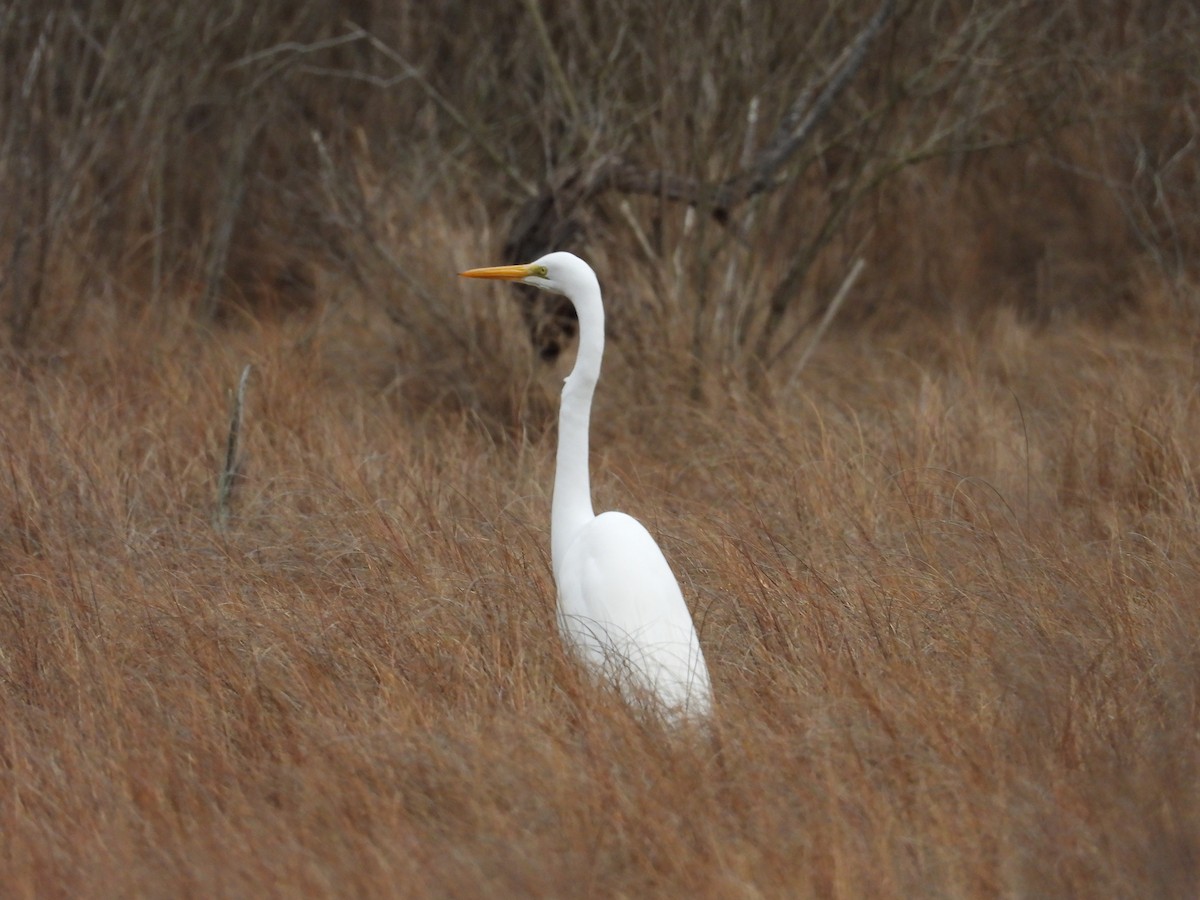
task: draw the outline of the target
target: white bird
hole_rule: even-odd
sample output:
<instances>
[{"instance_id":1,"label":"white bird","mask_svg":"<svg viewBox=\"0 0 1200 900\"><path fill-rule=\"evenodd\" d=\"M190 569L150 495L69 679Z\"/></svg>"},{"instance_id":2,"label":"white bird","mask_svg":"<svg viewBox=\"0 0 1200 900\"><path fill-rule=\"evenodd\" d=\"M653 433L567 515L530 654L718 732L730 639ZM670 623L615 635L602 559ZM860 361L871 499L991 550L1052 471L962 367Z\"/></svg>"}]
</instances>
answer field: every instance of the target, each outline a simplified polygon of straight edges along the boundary
<instances>
[{"instance_id":1,"label":"white bird","mask_svg":"<svg viewBox=\"0 0 1200 900\"><path fill-rule=\"evenodd\" d=\"M604 311L597 276L588 264L568 252L553 252L529 264L472 269L459 274L466 277L515 281L564 295L575 307L579 323L578 357L562 391L551 521L551 555L558 596L557 617L562 638L587 664L616 682L628 698L650 695L672 721L707 718L712 706L710 680L695 628L678 583L659 546L641 523L623 512L594 513L589 482L589 423L593 396L600 372L604 343Z\"/></svg>"}]
</instances>

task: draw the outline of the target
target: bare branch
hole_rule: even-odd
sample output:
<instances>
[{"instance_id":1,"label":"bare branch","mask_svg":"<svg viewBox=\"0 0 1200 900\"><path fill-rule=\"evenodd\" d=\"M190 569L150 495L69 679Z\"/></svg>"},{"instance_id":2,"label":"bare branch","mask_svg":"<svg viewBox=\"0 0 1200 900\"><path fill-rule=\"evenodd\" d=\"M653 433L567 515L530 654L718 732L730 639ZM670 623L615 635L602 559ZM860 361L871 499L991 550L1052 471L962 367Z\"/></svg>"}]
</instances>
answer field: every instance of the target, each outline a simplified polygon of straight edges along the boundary
<instances>
[{"instance_id":1,"label":"bare branch","mask_svg":"<svg viewBox=\"0 0 1200 900\"><path fill-rule=\"evenodd\" d=\"M606 156L590 164L586 171L573 171L549 184L518 213L505 248L513 259L548 250L552 244L544 240L577 230L561 220L571 218L579 205L606 191L647 195L706 209L722 224L728 221L731 209L756 194L775 188L779 170L807 141L865 61L867 51L895 10L894 0L886 0L836 62L824 88L814 101L815 85L802 91L786 112L770 140L742 171L716 185L658 170L647 170L614 156ZM560 220L552 221L556 211Z\"/></svg>"},{"instance_id":2,"label":"bare branch","mask_svg":"<svg viewBox=\"0 0 1200 900\"><path fill-rule=\"evenodd\" d=\"M865 265L864 259L860 257L855 262L832 300L826 308L820 322L787 381L787 387L790 388L796 381L819 343L828 329L840 307L849 293ZM781 349L779 356L791 346L799 335L799 330Z\"/></svg>"},{"instance_id":3,"label":"bare branch","mask_svg":"<svg viewBox=\"0 0 1200 900\"><path fill-rule=\"evenodd\" d=\"M234 487L240 472L240 437L244 412L246 388L252 366L248 363L242 371L234 398L230 418L224 463L219 479L217 505L213 520L216 528L223 531L227 526L230 514L230 503Z\"/></svg>"},{"instance_id":4,"label":"bare branch","mask_svg":"<svg viewBox=\"0 0 1200 900\"><path fill-rule=\"evenodd\" d=\"M894 13L895 0L886 0L834 63L819 93L816 82L802 90L787 110L764 148L756 154L743 153L744 167L734 175L715 185L662 170L648 170L611 153L556 175L516 213L504 249L505 259L524 262L550 249L570 246L583 231L582 212L600 194L610 192L646 195L695 207L728 227L733 209L752 197L778 187L780 170L811 138L815 130L864 63L870 47ZM543 358L554 359L562 348L563 339L573 337L574 311L568 302L523 290L522 312ZM757 122L757 110L753 106L748 115L752 125ZM538 12L534 0L528 0L532 13ZM771 316L776 317L782 312L772 306ZM549 339L537 338L543 332Z\"/></svg>"}]
</instances>

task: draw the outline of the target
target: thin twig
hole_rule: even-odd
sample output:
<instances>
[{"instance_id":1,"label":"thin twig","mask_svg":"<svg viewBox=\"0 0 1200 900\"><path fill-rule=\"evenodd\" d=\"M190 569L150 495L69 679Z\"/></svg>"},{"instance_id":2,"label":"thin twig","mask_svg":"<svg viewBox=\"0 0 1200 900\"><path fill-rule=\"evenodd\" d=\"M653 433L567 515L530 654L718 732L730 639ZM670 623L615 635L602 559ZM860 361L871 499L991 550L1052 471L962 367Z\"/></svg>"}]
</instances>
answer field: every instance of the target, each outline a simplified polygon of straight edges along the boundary
<instances>
[{"instance_id":1,"label":"thin twig","mask_svg":"<svg viewBox=\"0 0 1200 900\"><path fill-rule=\"evenodd\" d=\"M228 69L233 70L284 55L293 57L310 54L362 40L368 37L365 31L357 27L353 30L342 35L309 43L286 41L247 55L227 65Z\"/></svg>"},{"instance_id":2,"label":"thin twig","mask_svg":"<svg viewBox=\"0 0 1200 900\"><path fill-rule=\"evenodd\" d=\"M492 161L500 171L504 172L523 193L530 196L538 194L536 188L520 174L515 167L496 150L492 141L452 103L430 83L423 73L396 50L351 21L347 21L346 25L361 32L371 46L402 69L408 77L415 81L426 95L452 119Z\"/></svg>"},{"instance_id":3,"label":"thin twig","mask_svg":"<svg viewBox=\"0 0 1200 900\"><path fill-rule=\"evenodd\" d=\"M239 447L247 384L252 367L248 363L242 371L235 396L230 418L224 465L219 478L217 504L214 520L215 527L223 532L227 526L230 514L230 500L240 469Z\"/></svg>"},{"instance_id":4,"label":"thin twig","mask_svg":"<svg viewBox=\"0 0 1200 900\"><path fill-rule=\"evenodd\" d=\"M525 0L525 4L534 23L536 33L549 69L557 88L567 107L573 122L581 123L580 109L561 64L560 60L550 36L546 23L537 0Z\"/></svg>"},{"instance_id":5,"label":"thin twig","mask_svg":"<svg viewBox=\"0 0 1200 900\"><path fill-rule=\"evenodd\" d=\"M786 384L786 388L790 389L794 384L830 325L837 312L860 274L865 264L862 257L857 259L825 311L811 339L802 354Z\"/></svg>"}]
</instances>

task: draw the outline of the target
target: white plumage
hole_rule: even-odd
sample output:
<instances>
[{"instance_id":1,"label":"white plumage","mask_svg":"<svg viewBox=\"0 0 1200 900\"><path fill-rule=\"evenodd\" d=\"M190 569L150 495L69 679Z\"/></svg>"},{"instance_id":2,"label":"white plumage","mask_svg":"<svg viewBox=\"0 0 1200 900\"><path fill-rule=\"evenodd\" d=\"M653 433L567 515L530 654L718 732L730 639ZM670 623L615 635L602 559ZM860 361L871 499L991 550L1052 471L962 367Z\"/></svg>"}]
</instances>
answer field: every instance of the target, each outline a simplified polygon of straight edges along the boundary
<instances>
[{"instance_id":1,"label":"white plumage","mask_svg":"<svg viewBox=\"0 0 1200 900\"><path fill-rule=\"evenodd\" d=\"M551 529L552 560L558 595L558 623L563 639L590 667L616 682L631 699L644 693L655 699L672 719L707 717L712 708L710 679L694 626L677 581L657 543L639 521L621 512L593 513L588 465L588 435L592 400L600 371L604 340L604 313L598 281L591 267L570 253L554 252L526 265L483 268L463 272L463 276L517 281L565 295L575 305L580 327L577 360L562 389Z\"/></svg>"}]
</instances>

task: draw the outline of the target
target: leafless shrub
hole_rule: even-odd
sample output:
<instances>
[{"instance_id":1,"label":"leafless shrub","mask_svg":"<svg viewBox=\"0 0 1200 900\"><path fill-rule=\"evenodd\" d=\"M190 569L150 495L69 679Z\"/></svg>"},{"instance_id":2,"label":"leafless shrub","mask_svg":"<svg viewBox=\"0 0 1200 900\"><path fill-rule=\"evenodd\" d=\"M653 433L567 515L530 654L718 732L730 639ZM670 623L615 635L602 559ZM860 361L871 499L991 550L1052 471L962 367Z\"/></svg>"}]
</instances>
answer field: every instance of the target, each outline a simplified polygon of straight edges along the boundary
<instances>
[{"instance_id":1,"label":"leafless shrub","mask_svg":"<svg viewBox=\"0 0 1200 900\"><path fill-rule=\"evenodd\" d=\"M97 287L110 283L124 298L140 294L155 304L195 291L205 315L238 296L302 296L311 277L301 251L318 240L318 230L293 228L291 221L318 221L309 203L313 154L305 136L314 123L336 128L337 95L326 80L305 76L301 65L342 50L320 3L260 5L253 10L189 4L162 7L121 0L86 5L16 2L7 6L3 17L5 109L3 176L6 202L0 228L10 248L5 284L10 330L23 341L46 302L48 278L58 286L67 272L82 271L77 302L65 310L58 295L50 324L60 326L83 304L97 302ZM258 53L281 43L292 52Z\"/></svg>"},{"instance_id":2,"label":"leafless shrub","mask_svg":"<svg viewBox=\"0 0 1200 900\"><path fill-rule=\"evenodd\" d=\"M387 308L436 308L435 291L404 276L418 266L380 236L379 221L398 218L385 204L435 205L453 229L478 233L488 220L496 255L568 245L622 266L608 281L617 332L734 371L790 371L787 349L819 321L854 259L865 257L869 271L845 306L848 319L1013 305L1040 319L1069 310L1107 311L1135 304L1148 270L1186 283L1195 244L1195 12L1185 4L1150 3L1096 13L1084 5L905 3L839 2L823 6L716 4L699 18L670 3L612 0L601 9L579 2L482 10L447 3L423 12L365 1L351 8L317 1L242 9L178 4L170 9L114 0L81 9L23 1L5 8L3 154L6 317L14 339L25 340L42 311L53 335L97 305L190 296L200 313L311 305L329 281L352 277L370 293L402 292ZM811 98L833 82L856 36L870 32L861 63L789 153L776 152ZM552 357L570 342L561 310L550 323L529 318L543 356ZM351 200L365 178L373 185L372 223Z\"/></svg>"}]
</instances>

